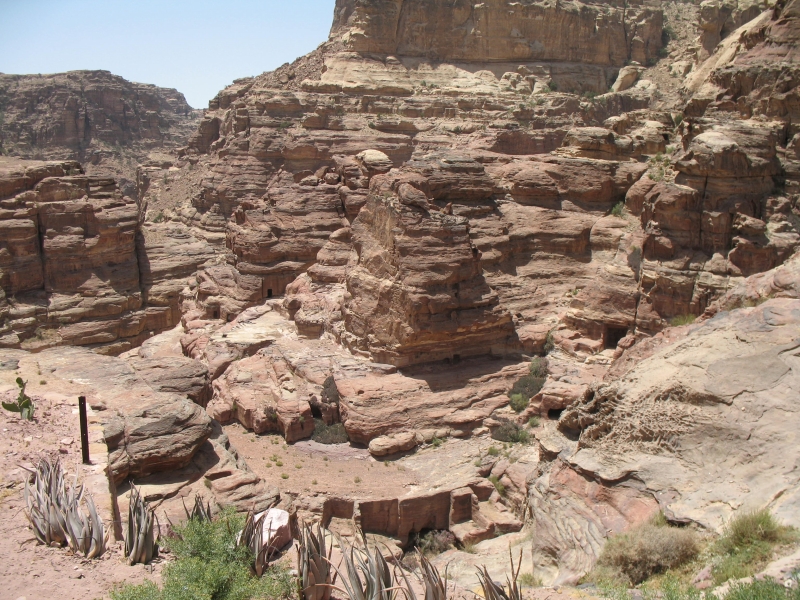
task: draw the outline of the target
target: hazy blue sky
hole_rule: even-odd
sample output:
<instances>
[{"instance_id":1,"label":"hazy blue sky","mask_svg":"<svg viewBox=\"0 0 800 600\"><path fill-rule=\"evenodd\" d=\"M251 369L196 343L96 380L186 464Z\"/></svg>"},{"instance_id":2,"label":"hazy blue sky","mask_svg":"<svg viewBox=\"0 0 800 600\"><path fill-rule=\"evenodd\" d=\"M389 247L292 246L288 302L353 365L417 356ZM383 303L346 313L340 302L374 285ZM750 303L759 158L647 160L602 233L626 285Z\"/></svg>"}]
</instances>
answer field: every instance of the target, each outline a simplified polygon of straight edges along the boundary
<instances>
[{"instance_id":1,"label":"hazy blue sky","mask_svg":"<svg viewBox=\"0 0 800 600\"><path fill-rule=\"evenodd\" d=\"M51 73L82 69L104 69L130 80L177 88L194 108L204 108L217 92L237 78L260 74L311 51L327 39L336 0L0 0L0 73Z\"/></svg>"}]
</instances>

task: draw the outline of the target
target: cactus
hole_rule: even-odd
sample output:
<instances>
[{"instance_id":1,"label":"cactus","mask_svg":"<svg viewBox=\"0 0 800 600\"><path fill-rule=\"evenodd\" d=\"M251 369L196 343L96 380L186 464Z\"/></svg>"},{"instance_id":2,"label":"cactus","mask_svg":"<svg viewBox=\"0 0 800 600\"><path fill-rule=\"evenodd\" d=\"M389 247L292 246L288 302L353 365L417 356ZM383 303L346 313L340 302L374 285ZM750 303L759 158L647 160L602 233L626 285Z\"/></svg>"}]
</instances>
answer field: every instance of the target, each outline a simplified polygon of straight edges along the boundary
<instances>
[{"instance_id":1,"label":"cactus","mask_svg":"<svg viewBox=\"0 0 800 600\"><path fill-rule=\"evenodd\" d=\"M22 418L29 421L33 420L35 409L35 405L30 397L25 394L26 383L18 376L15 381L20 389L16 402L2 402L3 408L11 412L19 412Z\"/></svg>"},{"instance_id":2,"label":"cactus","mask_svg":"<svg viewBox=\"0 0 800 600\"><path fill-rule=\"evenodd\" d=\"M333 569L330 561L332 550L332 545L326 549L326 531L318 523L316 533L311 525L305 525L301 531L299 547L297 553L297 568L301 586L301 592L303 600L329 600L336 580L336 573Z\"/></svg>"},{"instance_id":3,"label":"cactus","mask_svg":"<svg viewBox=\"0 0 800 600\"><path fill-rule=\"evenodd\" d=\"M154 512L148 505L136 487L131 484L131 489L128 516L127 534L125 538L125 555L130 566L139 563L145 564L158 555L158 536L155 531L158 521Z\"/></svg>"},{"instance_id":4,"label":"cactus","mask_svg":"<svg viewBox=\"0 0 800 600\"><path fill-rule=\"evenodd\" d=\"M91 495L85 494L83 486L76 488L76 482L67 487L64 481L63 471L58 460L51 464L47 458L41 460L33 474L33 483L27 480L24 491L26 514L38 542L48 545L68 545L73 553L80 553L89 558L99 557L105 552L107 539L103 524L98 514ZM82 500L88 510L88 517L81 508Z\"/></svg>"}]
</instances>

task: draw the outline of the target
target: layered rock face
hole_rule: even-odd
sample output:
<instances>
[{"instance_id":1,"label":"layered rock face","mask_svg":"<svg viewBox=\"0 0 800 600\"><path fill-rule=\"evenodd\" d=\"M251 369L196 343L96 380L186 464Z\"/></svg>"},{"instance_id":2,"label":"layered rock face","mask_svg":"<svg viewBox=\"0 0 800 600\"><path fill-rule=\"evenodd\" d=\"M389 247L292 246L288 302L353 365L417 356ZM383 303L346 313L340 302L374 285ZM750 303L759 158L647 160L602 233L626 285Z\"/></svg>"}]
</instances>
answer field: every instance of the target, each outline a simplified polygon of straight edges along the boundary
<instances>
[{"instance_id":1,"label":"layered rock face","mask_svg":"<svg viewBox=\"0 0 800 600\"><path fill-rule=\"evenodd\" d=\"M662 20L659 3L640 2L630 6L622 2L566 2L554 4L535 0L513 3L502 0L493 0L479 4L463 1L446 5L428 0L396 0L378 3L341 0L336 5L332 36L341 39L347 51L397 57L409 57L448 63L487 63L498 62L549 63L577 63L599 67L622 67L629 59L644 64L656 56L662 44L661 32Z\"/></svg>"},{"instance_id":2,"label":"layered rock face","mask_svg":"<svg viewBox=\"0 0 800 600\"><path fill-rule=\"evenodd\" d=\"M0 148L4 154L31 159L70 159L80 161L88 174L117 177L126 195L135 197L135 163L147 161L149 153L167 151L182 145L194 128L198 114L187 104L183 95L175 90L127 81L106 71L74 71L51 75L0 75L0 102L3 118L0 122Z\"/></svg>"},{"instance_id":3,"label":"layered rock face","mask_svg":"<svg viewBox=\"0 0 800 600\"><path fill-rule=\"evenodd\" d=\"M0 163L0 196L3 209L0 239L3 257L1 272L3 325L2 347L21 347L33 350L56 345L90 345L108 353L118 353L131 347L155 332L174 326L180 318L179 293L188 282L176 277L192 275L199 264L209 259L212 253L187 243L191 236L174 236L169 246L175 252L181 245L186 252L159 254L160 246L151 235L150 249L141 231L140 208L132 199L123 196L114 179L87 176L76 161L43 162L2 159Z\"/></svg>"},{"instance_id":4,"label":"layered rock face","mask_svg":"<svg viewBox=\"0 0 800 600\"><path fill-rule=\"evenodd\" d=\"M486 353L541 351L549 331L571 348L592 352L613 346L629 332L659 332L672 318L700 314L738 278L769 269L784 261L799 243L792 199L781 196L795 181L784 120L687 118L679 126L675 111L646 109L655 99L653 83L633 84L643 68L620 74L615 90L591 101L562 93L558 78L540 68L619 68L637 45L658 52L663 13L647 3L636 7L570 3L438 7L442 18L424 23L421 14L434 9L421 2L338 4L330 41L308 56L269 74L238 81L218 95L180 159L198 165L191 179L200 183L191 200L170 215L227 245L227 262L200 275L196 305L206 318L232 319L245 308L288 291L287 309L304 335L328 335L374 359L404 365L463 355L436 345L436 335L469 354L478 346ZM530 31L517 28L519 42L547 49L538 63L526 55L510 68L507 9ZM582 27L591 20L595 32L570 43L547 36L563 27ZM454 23L456 32L444 35L435 28ZM465 68L484 60L486 69ZM736 20L753 11L742 6ZM608 214L620 202L627 210Z\"/></svg>"},{"instance_id":5,"label":"layered rock face","mask_svg":"<svg viewBox=\"0 0 800 600\"><path fill-rule=\"evenodd\" d=\"M334 513L404 541L421 528L452 528L463 543L523 526L507 509L528 510L535 523L535 562L546 581L575 581L592 567L607 537L664 511L669 519L718 529L732 506L770 506L789 521L797 503L796 456L777 447L782 437L793 441L794 340L797 336L797 258L800 230L796 59L797 1L788 0L757 16L749 3L702 3L698 44L671 52L695 53L688 70L664 80L665 65L650 66L662 45L663 9L646 2L454 2L341 0L329 41L307 57L260 76L239 80L218 94L178 158L145 164L139 171L139 205L126 198L109 179L86 176L75 163L29 165L1 178L0 282L7 297L6 345L34 348L81 343L110 354L130 349L164 327L176 328L102 364L131 385L127 408L108 422L116 474L149 474L146 463L187 470L202 452L227 448L214 424L236 421L256 433L276 432L292 443L310 436L319 422L341 423L350 440L383 460L445 438L476 438L541 417L525 466L481 458L452 489L364 502L337 498L320 502L322 519ZM205 477L218 497L274 502L275 496L230 458ZM519 415L508 406L512 386L531 371L531 357L551 351L544 386ZM169 463L141 432L186 431ZM64 349L48 349L45 361L62 380L70 374ZM503 501L488 481L472 481L493 474L510 492ZM727 467L731 480L707 474L714 461ZM696 318L703 321L686 329L669 326Z\"/></svg>"},{"instance_id":6,"label":"layered rock face","mask_svg":"<svg viewBox=\"0 0 800 600\"><path fill-rule=\"evenodd\" d=\"M500 356L507 352L512 332L511 315L499 306L499 298L482 276L478 251L469 240L467 218L441 213L428 199L424 188L432 194L431 200L457 200L461 197L489 196L491 182L480 165L472 161L444 159L440 164L443 185L435 185L436 174L428 177L412 170L376 176L371 182L368 200L353 224L353 243L358 256L358 264L347 273L346 283L350 299L344 305L345 343L365 350L378 361L403 366L417 362L456 358L493 352Z\"/></svg>"},{"instance_id":7,"label":"layered rock face","mask_svg":"<svg viewBox=\"0 0 800 600\"><path fill-rule=\"evenodd\" d=\"M564 450L531 489L532 512L537 522L536 551L555 579L570 581L590 567L602 546L605 529L619 530L661 509L673 521L698 523L715 531L730 517L733 507L756 508L768 505L786 524L797 524L800 484L795 473L796 423L791 414L798 373L794 358L783 349L796 345L798 318L798 300L786 298L769 300L759 306L727 312L694 327L674 344L665 339L659 349L616 380L595 387L562 415L558 423L560 443L548 442ZM592 499L605 498L599 507ZM585 489L599 484L594 492Z\"/></svg>"}]
</instances>

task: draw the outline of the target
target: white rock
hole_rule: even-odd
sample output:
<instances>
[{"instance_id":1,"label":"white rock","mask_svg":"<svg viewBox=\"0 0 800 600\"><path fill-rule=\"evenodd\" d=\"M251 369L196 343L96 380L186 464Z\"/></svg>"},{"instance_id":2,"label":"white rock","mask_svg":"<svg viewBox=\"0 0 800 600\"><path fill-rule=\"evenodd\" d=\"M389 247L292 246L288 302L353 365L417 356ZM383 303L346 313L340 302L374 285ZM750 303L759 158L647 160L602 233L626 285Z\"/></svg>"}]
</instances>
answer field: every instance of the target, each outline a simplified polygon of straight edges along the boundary
<instances>
[{"instance_id":1,"label":"white rock","mask_svg":"<svg viewBox=\"0 0 800 600\"><path fill-rule=\"evenodd\" d=\"M256 515L256 520L264 514L263 527L263 538L264 544L269 539L272 552L279 551L292 542L289 513L283 510L274 508Z\"/></svg>"}]
</instances>

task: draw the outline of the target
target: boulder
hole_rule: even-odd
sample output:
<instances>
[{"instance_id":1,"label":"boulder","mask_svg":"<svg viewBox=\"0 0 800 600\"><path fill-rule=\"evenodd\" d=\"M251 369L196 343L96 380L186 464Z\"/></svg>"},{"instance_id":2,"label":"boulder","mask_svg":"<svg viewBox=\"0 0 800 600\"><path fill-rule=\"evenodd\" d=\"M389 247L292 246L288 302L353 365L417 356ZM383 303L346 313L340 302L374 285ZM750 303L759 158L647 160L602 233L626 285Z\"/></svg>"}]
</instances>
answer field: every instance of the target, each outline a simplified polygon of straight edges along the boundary
<instances>
[{"instance_id":1,"label":"boulder","mask_svg":"<svg viewBox=\"0 0 800 600\"><path fill-rule=\"evenodd\" d=\"M416 432L402 432L387 436L382 436L372 439L369 443L369 451L374 456L383 456L395 454L413 449L418 445Z\"/></svg>"},{"instance_id":2,"label":"boulder","mask_svg":"<svg viewBox=\"0 0 800 600\"><path fill-rule=\"evenodd\" d=\"M612 86L611 91L614 92L620 92L631 88L636 82L639 77L640 72L642 71L641 67L631 65L624 67L620 70L616 80Z\"/></svg>"},{"instance_id":3,"label":"boulder","mask_svg":"<svg viewBox=\"0 0 800 600\"><path fill-rule=\"evenodd\" d=\"M26 354L19 360L23 378L47 376L48 385L58 388L64 394L86 396L88 403L97 411L96 417L102 425L108 453L109 475L117 484L130 477L143 477L149 474L177 469L186 466L212 433L212 422L201 407L179 394L156 391L123 359L98 355L88 350L74 347L60 347L42 351L34 355Z\"/></svg>"}]
</instances>

